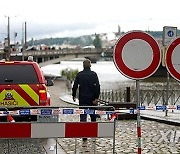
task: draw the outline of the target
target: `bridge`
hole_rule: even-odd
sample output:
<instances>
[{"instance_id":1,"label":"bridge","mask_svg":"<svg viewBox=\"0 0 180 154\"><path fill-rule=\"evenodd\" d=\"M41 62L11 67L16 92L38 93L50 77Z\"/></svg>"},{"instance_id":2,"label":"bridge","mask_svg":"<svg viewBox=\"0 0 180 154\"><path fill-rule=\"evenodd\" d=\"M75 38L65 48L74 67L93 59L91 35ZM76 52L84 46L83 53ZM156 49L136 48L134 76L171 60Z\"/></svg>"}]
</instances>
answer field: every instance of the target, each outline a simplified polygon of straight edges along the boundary
<instances>
[{"instance_id":1,"label":"bridge","mask_svg":"<svg viewBox=\"0 0 180 154\"><path fill-rule=\"evenodd\" d=\"M52 50L39 50L41 51L35 50L24 51L21 53L11 53L11 57L10 60L27 60L28 56L33 56L35 61L38 63L39 63L40 67L42 67L51 64L56 64L62 62L60 61L70 60L76 58L89 58L92 62L96 62L99 58L103 56L109 59L109 57L111 57L110 59L112 60L113 49L93 49L87 48L89 49L70 49ZM161 65L160 66L153 76L151 77L165 77L167 76L167 72L166 68ZM0 59L2 59L2 53L0 53Z\"/></svg>"},{"instance_id":2,"label":"bridge","mask_svg":"<svg viewBox=\"0 0 180 154\"><path fill-rule=\"evenodd\" d=\"M58 63L61 61L68 60L76 58L89 58L92 62L96 62L96 61L100 56L101 58L102 52L111 53L111 56L113 51L109 50L108 51L104 49L93 49L87 48L89 49L71 49L53 50L42 50L38 51L36 50L24 51L21 53L11 53L11 60L27 60L28 56L33 56L35 62L36 61L41 67L46 65Z\"/></svg>"}]
</instances>

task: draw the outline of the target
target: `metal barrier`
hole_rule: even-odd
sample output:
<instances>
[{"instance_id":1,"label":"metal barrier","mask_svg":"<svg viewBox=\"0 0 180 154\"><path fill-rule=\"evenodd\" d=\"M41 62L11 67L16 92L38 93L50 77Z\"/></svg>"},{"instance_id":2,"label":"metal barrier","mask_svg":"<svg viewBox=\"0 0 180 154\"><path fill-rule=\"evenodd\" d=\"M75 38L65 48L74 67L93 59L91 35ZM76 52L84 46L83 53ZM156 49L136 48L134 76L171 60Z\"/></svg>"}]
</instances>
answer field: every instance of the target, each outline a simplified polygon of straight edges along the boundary
<instances>
[{"instance_id":1,"label":"metal barrier","mask_svg":"<svg viewBox=\"0 0 180 154\"><path fill-rule=\"evenodd\" d=\"M110 115L114 114L114 108L110 106L101 107L93 106L93 110L91 105L85 108L87 109L80 109L76 107L65 107L61 108L55 107L42 107L40 108L36 107L32 107L32 109L30 109L24 108L19 110L13 111L0 111L0 116L9 115L20 115L18 116L24 115L22 116L29 115L35 115L43 117L44 116L55 116L55 121L49 121L49 120L45 122L42 120L43 118L38 122L14 122L16 123L6 122L0 123L1 127L0 128L0 138L3 139L36 139L51 138L55 138L57 143L57 138L96 138L113 138L113 145L112 149L114 154L115 152L115 128L116 130L115 124L116 126L115 116L112 116L111 121L105 122L58 122L57 117L58 119L58 115L72 115L77 114L75 115L84 114L91 114ZM95 145L96 143L94 141L94 153L96 152L95 149ZM76 139L75 141L75 154L76 152ZM58 152L56 147L56 154ZM94 108L98 109L99 110L95 110Z\"/></svg>"},{"instance_id":2,"label":"metal barrier","mask_svg":"<svg viewBox=\"0 0 180 154\"><path fill-rule=\"evenodd\" d=\"M136 113L138 111L132 109L126 110L122 109L116 110L110 106L96 106L97 110L86 108L88 109L80 109L76 107L66 107L62 108L54 107L44 107L28 109L24 108L19 110L13 111L0 111L0 116L9 115L13 116L14 115L35 115L48 117L53 116L56 118L52 118L51 122L49 118L42 120L43 118L38 122L29 123L27 122L4 123L0 123L0 139L9 139L8 144L9 146L9 142L13 139L36 139L55 138L57 144L57 139L60 138L75 138L75 146L74 150L76 154L77 142L77 138L94 138L92 139L101 138L113 138L113 145L112 149L115 154L115 139L116 123L115 119L116 117L116 113L121 112L128 112L132 114ZM104 122L59 122L58 115L78 115L81 114L93 114L108 115L112 115L111 120ZM165 105L157 106L139 106L137 110L167 110L165 109L172 110L180 110L180 105L171 105L163 106ZM139 126L137 132L141 138L141 131ZM96 141L92 143L94 143L94 153L96 153ZM56 154L58 153L57 145L56 144ZM22 130L24 131L19 131Z\"/></svg>"}]
</instances>

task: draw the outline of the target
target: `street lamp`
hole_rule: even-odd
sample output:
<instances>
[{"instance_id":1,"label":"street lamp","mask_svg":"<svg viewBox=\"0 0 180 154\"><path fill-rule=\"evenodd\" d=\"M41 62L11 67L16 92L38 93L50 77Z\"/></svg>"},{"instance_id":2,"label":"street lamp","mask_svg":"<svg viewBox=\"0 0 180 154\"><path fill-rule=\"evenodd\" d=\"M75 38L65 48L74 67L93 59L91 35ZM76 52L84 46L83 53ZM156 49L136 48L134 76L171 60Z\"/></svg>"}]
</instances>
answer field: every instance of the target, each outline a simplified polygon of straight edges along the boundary
<instances>
[{"instance_id":1,"label":"street lamp","mask_svg":"<svg viewBox=\"0 0 180 154\"><path fill-rule=\"evenodd\" d=\"M10 58L11 51L10 44L10 17L5 15L6 18L7 16L8 20L7 33L7 39L8 43L7 50L5 50L6 54L5 55L6 60L9 60ZM16 17L18 16L13 16Z\"/></svg>"},{"instance_id":2,"label":"street lamp","mask_svg":"<svg viewBox=\"0 0 180 154\"><path fill-rule=\"evenodd\" d=\"M8 16L4 16L8 18L8 22L7 31L7 45L5 47L5 59L8 60L9 60L10 56L10 17Z\"/></svg>"},{"instance_id":3,"label":"street lamp","mask_svg":"<svg viewBox=\"0 0 180 154\"><path fill-rule=\"evenodd\" d=\"M10 51L11 53L10 48L10 17L8 15L8 38L7 36L8 40L8 48L7 61L10 57Z\"/></svg>"}]
</instances>

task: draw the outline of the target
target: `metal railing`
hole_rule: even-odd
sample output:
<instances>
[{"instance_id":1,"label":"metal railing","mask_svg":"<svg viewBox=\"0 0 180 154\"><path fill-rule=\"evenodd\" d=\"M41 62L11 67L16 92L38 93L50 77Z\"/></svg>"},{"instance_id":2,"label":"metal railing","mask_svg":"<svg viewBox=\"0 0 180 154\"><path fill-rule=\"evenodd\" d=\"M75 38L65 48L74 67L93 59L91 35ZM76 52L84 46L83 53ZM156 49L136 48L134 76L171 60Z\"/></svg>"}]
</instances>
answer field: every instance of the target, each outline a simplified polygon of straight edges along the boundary
<instances>
[{"instance_id":1,"label":"metal railing","mask_svg":"<svg viewBox=\"0 0 180 154\"><path fill-rule=\"evenodd\" d=\"M151 105L165 105L166 101L166 99L167 91L162 89L150 89L152 90L146 89L148 90L141 90L140 93L140 99L141 105L146 105L144 106ZM108 102L126 102L127 98L127 93L126 89L122 89L120 90L107 90L101 91L100 98L100 99L105 101ZM171 89L170 91L169 89L168 104L166 105L175 105L180 104L180 89ZM130 101L132 102L136 102L136 90L134 89L130 91Z\"/></svg>"}]
</instances>

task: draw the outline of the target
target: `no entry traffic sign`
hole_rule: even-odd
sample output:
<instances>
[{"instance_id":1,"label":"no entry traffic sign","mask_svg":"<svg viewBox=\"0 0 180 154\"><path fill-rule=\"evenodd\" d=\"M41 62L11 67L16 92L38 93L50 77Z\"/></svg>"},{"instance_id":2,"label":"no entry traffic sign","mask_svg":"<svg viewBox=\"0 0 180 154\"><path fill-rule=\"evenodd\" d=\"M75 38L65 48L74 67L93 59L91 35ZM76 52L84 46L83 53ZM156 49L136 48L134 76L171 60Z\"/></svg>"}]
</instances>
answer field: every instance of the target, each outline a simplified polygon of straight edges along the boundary
<instances>
[{"instance_id":1,"label":"no entry traffic sign","mask_svg":"<svg viewBox=\"0 0 180 154\"><path fill-rule=\"evenodd\" d=\"M114 62L118 70L124 75L129 78L134 79L143 79L148 77L152 75L158 68L160 64L161 58L161 54L160 49L157 43L153 38L152 36L147 33L140 31L131 31L122 36L117 42L114 49L114 55L113 53Z\"/></svg>"},{"instance_id":2,"label":"no entry traffic sign","mask_svg":"<svg viewBox=\"0 0 180 154\"><path fill-rule=\"evenodd\" d=\"M173 77L177 80L180 81L180 37L175 39L174 39L168 47L167 50L165 57L166 57L166 67L168 71L171 75Z\"/></svg>"}]
</instances>

